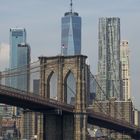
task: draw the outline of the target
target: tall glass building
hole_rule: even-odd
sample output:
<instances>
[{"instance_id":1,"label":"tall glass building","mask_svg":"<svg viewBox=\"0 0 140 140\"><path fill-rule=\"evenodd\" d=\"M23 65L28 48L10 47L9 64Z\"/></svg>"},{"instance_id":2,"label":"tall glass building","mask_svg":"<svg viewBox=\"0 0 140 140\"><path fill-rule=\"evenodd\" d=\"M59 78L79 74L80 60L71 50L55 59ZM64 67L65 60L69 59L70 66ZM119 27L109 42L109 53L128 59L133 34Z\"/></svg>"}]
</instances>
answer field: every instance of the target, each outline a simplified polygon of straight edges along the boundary
<instances>
[{"instance_id":1,"label":"tall glass building","mask_svg":"<svg viewBox=\"0 0 140 140\"><path fill-rule=\"evenodd\" d=\"M26 42L26 30L23 28L14 28L10 29L10 71L16 73L16 75L12 75L14 76L10 78L10 86L21 90L28 91L29 91L30 81L30 76L29 71L30 65L30 47ZM23 130L22 129L21 136L23 138L30 139L32 136L32 128L30 128L31 124L32 124L31 120L32 116L30 112L26 112L23 114L21 113L21 109L17 108L16 107L15 115L21 115L22 117L22 126L21 126Z\"/></svg>"},{"instance_id":2,"label":"tall glass building","mask_svg":"<svg viewBox=\"0 0 140 140\"><path fill-rule=\"evenodd\" d=\"M23 90L28 90L29 82L29 74L25 72L29 66L30 60L30 49L29 45L26 44L26 30L23 28L13 28L11 29L10 30L10 66L11 72L18 72L16 71L21 70L25 71L24 74L18 75L11 78L11 80L10 85L15 88L17 88ZM16 69L17 68L19 69Z\"/></svg>"},{"instance_id":3,"label":"tall glass building","mask_svg":"<svg viewBox=\"0 0 140 140\"><path fill-rule=\"evenodd\" d=\"M103 90L104 90L104 94L103 94L101 90L98 91L98 95L97 95L99 100L104 100L109 99L114 97L115 98L119 100L122 98L121 87L121 79L120 60L120 19L116 17L112 17L114 18L100 18L99 21L99 31L98 38L99 36L98 45L98 68L98 73L99 83ZM105 96L104 96L105 93L107 95Z\"/></svg>"},{"instance_id":4,"label":"tall glass building","mask_svg":"<svg viewBox=\"0 0 140 140\"><path fill-rule=\"evenodd\" d=\"M66 12L62 18L61 23L61 51L62 55L76 55L81 54L81 17L79 17L78 13L72 11L72 8L70 12ZM72 7L72 2L71 5Z\"/></svg>"}]
</instances>

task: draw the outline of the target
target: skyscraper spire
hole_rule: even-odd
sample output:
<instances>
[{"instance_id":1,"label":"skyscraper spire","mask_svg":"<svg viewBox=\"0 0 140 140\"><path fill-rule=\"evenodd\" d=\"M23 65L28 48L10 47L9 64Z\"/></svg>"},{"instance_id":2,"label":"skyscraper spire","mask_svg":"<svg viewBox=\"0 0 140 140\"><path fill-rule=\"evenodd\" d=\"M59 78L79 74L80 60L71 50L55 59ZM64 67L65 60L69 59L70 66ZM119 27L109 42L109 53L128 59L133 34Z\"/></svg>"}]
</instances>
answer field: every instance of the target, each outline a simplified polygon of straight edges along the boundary
<instances>
[{"instance_id":1,"label":"skyscraper spire","mask_svg":"<svg viewBox=\"0 0 140 140\"><path fill-rule=\"evenodd\" d=\"M80 55L81 53L81 18L78 13L73 11L73 0L70 0L69 11L64 14L64 17L62 17L61 22L61 28L62 26L61 35L61 51L62 55L66 56L67 55Z\"/></svg>"},{"instance_id":2,"label":"skyscraper spire","mask_svg":"<svg viewBox=\"0 0 140 140\"><path fill-rule=\"evenodd\" d=\"M70 11L72 14L73 10L73 1L71 0L70 5Z\"/></svg>"}]
</instances>

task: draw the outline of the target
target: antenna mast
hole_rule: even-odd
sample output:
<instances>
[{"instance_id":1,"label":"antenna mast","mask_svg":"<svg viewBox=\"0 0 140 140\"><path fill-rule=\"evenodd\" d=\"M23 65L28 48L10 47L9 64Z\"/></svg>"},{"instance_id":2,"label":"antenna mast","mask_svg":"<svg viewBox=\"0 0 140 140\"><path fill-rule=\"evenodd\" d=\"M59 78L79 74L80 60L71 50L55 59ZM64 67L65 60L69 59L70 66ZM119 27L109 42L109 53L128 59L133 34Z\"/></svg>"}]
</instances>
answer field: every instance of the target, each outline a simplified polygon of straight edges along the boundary
<instances>
[{"instance_id":1,"label":"antenna mast","mask_svg":"<svg viewBox=\"0 0 140 140\"><path fill-rule=\"evenodd\" d=\"M72 14L73 10L73 1L71 0L70 5L70 11Z\"/></svg>"}]
</instances>

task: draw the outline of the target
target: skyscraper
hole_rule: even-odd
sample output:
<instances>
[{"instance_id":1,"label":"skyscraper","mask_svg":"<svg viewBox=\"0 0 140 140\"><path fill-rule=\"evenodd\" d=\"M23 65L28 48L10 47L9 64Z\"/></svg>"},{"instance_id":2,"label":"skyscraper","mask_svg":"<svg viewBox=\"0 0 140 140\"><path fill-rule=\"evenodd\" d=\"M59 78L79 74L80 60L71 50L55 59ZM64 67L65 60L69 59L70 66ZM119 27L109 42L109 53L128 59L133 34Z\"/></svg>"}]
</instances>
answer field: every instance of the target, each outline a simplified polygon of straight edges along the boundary
<instances>
[{"instance_id":1,"label":"skyscraper","mask_svg":"<svg viewBox=\"0 0 140 140\"><path fill-rule=\"evenodd\" d=\"M98 53L99 51L98 60L98 73L99 83L106 95L106 97L102 94L99 90L97 95L99 100L106 100L106 98L109 99L113 97L118 98L116 99L121 99L121 80L120 61L120 19L116 17L112 17L114 18L100 18L99 21L99 38L98 42L99 48Z\"/></svg>"},{"instance_id":2,"label":"skyscraper","mask_svg":"<svg viewBox=\"0 0 140 140\"><path fill-rule=\"evenodd\" d=\"M62 18L61 23L61 29L62 27L61 34L61 51L62 55L76 55L81 54L81 17L79 17L78 13L74 12L73 11L72 7L73 5L72 0L71 1L70 8L70 12L66 12Z\"/></svg>"},{"instance_id":3,"label":"skyscraper","mask_svg":"<svg viewBox=\"0 0 140 140\"><path fill-rule=\"evenodd\" d=\"M123 88L122 86L123 92L123 100L127 101L128 100L131 98L130 87L130 73L129 58L129 52L128 41L122 41L121 44L120 49L121 65L121 71L122 81L123 85L122 83Z\"/></svg>"},{"instance_id":4,"label":"skyscraper","mask_svg":"<svg viewBox=\"0 0 140 140\"><path fill-rule=\"evenodd\" d=\"M11 87L18 88L18 89L27 91L29 87L29 74L25 72L29 66L30 60L30 49L29 45L26 44L26 30L22 28L13 28L11 29L10 30L10 68L12 72L17 71L16 67L17 68L20 68L20 70L25 70L24 74L15 76L11 78L11 82L10 83Z\"/></svg>"},{"instance_id":5,"label":"skyscraper","mask_svg":"<svg viewBox=\"0 0 140 140\"><path fill-rule=\"evenodd\" d=\"M10 86L21 90L28 91L29 91L30 76L29 72L30 64L30 47L26 42L26 30L23 28L14 28L10 29L10 66L11 72L15 72L17 74L12 76L10 80ZM32 116L30 112L29 113L25 111L24 110L24 114L21 113L21 109L17 108L19 109L16 109L16 114L14 115L21 115L23 116L22 127L23 131L21 134L22 138L30 139L32 135L32 128L30 128L32 121L31 123Z\"/></svg>"}]
</instances>

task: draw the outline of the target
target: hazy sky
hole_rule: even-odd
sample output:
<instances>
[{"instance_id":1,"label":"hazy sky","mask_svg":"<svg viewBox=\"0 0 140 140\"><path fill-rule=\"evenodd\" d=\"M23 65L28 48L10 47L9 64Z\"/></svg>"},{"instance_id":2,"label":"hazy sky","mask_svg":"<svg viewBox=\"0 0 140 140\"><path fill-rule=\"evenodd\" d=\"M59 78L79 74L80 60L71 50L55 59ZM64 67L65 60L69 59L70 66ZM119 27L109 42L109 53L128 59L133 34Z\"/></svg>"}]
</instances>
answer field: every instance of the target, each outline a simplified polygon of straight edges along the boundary
<instances>
[{"instance_id":1,"label":"hazy sky","mask_svg":"<svg viewBox=\"0 0 140 140\"><path fill-rule=\"evenodd\" d=\"M9 42L9 29L13 27L22 27L26 28L27 32L27 40L31 47L32 61L37 60L37 57L41 55L48 56L60 54L61 43L61 18L64 14L64 13L70 9L69 2L71 0L0 0L0 42L3 43L1 46L6 46ZM135 106L137 106L140 110L140 101L139 103L140 95L139 89L140 83L140 57L139 59L140 51L140 0L74 0L74 11L78 12L82 18L82 53L88 56L91 67L93 73L96 74L97 69L98 51L98 17L120 17L121 21L121 40L129 40L130 53L131 75L132 93L132 97L135 102ZM8 54L5 51L5 56Z\"/></svg>"}]
</instances>

